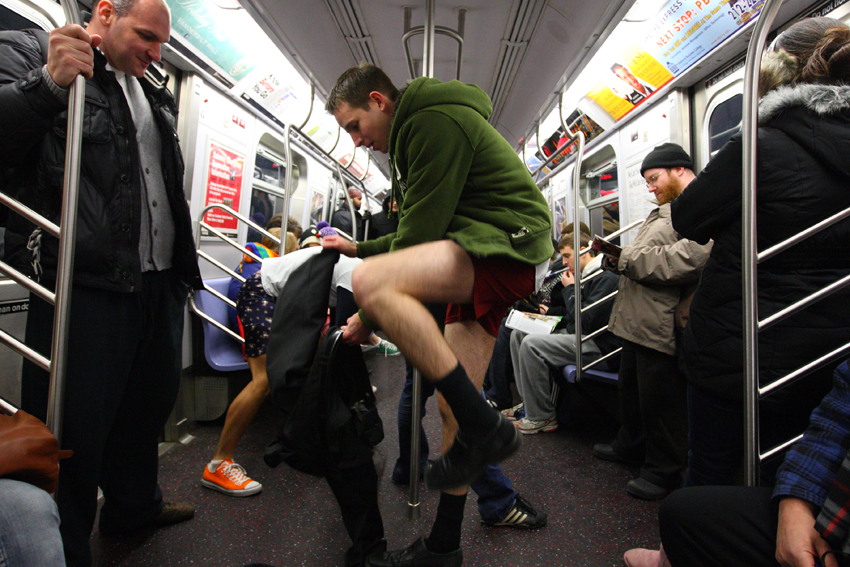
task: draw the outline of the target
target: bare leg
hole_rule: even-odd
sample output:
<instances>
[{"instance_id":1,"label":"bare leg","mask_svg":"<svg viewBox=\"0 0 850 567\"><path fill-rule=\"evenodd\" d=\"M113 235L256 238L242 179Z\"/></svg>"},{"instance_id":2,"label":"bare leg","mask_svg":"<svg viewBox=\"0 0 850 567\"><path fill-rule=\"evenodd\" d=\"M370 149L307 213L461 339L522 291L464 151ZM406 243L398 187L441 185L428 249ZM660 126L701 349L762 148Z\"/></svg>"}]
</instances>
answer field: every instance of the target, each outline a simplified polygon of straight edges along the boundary
<instances>
[{"instance_id":1,"label":"bare leg","mask_svg":"<svg viewBox=\"0 0 850 567\"><path fill-rule=\"evenodd\" d=\"M436 323L422 303L469 303L472 299L474 275L472 263L465 251L452 241L439 241L413 247L368 259L354 271L352 282L357 303L371 319L377 322L413 365L419 368L425 378L432 381L438 380L457 367L458 360L442 335Z\"/></svg>"},{"instance_id":2,"label":"bare leg","mask_svg":"<svg viewBox=\"0 0 850 567\"><path fill-rule=\"evenodd\" d=\"M225 422L216 453L213 460L221 460L232 458L240 439L253 420L261 404L269 394L268 379L266 368L266 354L256 357L248 358L249 367L252 373L252 380L239 394L231 404L226 416Z\"/></svg>"},{"instance_id":3,"label":"bare leg","mask_svg":"<svg viewBox=\"0 0 850 567\"><path fill-rule=\"evenodd\" d=\"M446 405L455 409L454 413L464 445L438 459L426 472L426 481L431 489L457 488L465 485L488 466L505 459L518 450L521 442L515 428L491 408L480 395L481 380L488 360L484 355L492 353L493 339L489 339L489 348L482 347L470 353L469 359L479 377L477 387L440 332L437 323L422 303L470 304L473 300L474 269L472 261L465 251L452 241L440 241L417 246L367 260L353 272L354 297L370 319L375 320L425 378L432 382L445 399ZM478 324L462 326L470 337L480 336L484 332ZM464 348L458 347L458 352L465 352Z\"/></svg>"},{"instance_id":4,"label":"bare leg","mask_svg":"<svg viewBox=\"0 0 850 567\"><path fill-rule=\"evenodd\" d=\"M495 344L495 338L484 330L479 323L472 321L461 322L448 324L445 330L446 339L461 364L465 368L470 379L477 390L482 388L484 378ZM451 410L442 395L438 393L438 405L442 421L442 453L445 454L454 442L458 430L458 426ZM468 490L468 485L444 491L450 494L463 496Z\"/></svg>"}]
</instances>

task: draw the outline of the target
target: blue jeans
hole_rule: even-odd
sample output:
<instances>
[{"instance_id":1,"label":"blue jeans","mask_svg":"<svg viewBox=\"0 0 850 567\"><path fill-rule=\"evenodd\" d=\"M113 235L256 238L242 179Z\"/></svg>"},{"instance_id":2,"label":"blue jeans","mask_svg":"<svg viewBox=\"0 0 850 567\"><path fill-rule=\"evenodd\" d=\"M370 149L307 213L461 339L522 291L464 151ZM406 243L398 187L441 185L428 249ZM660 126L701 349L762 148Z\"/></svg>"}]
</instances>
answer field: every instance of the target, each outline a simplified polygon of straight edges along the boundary
<instances>
[{"instance_id":1,"label":"blue jeans","mask_svg":"<svg viewBox=\"0 0 850 567\"><path fill-rule=\"evenodd\" d=\"M0 567L65 567L65 563L62 542L59 532L59 516L57 506L48 493L30 484L10 479L0 479Z\"/></svg>"},{"instance_id":2,"label":"blue jeans","mask_svg":"<svg viewBox=\"0 0 850 567\"><path fill-rule=\"evenodd\" d=\"M496 464L488 468L477 480L471 484L471 488L478 496L477 504L482 521L489 523L499 522L510 512L515 502L516 494L510 481ZM411 449L412 403L413 392L412 367L408 361L407 366L406 381L400 398L398 411L399 457L394 467L393 478L400 482L409 480L409 470ZM420 423L420 462L421 470L424 471L428 460L429 448L425 432ZM424 418L427 399L435 392L432 383L422 380L422 414Z\"/></svg>"},{"instance_id":3,"label":"blue jeans","mask_svg":"<svg viewBox=\"0 0 850 567\"><path fill-rule=\"evenodd\" d=\"M512 370L510 346L510 341L513 330L507 327L505 323L507 318L504 318L501 323L494 347L493 353L489 364L485 380L487 396L501 408L508 408L513 406L513 397L510 389L509 374Z\"/></svg>"}]
</instances>

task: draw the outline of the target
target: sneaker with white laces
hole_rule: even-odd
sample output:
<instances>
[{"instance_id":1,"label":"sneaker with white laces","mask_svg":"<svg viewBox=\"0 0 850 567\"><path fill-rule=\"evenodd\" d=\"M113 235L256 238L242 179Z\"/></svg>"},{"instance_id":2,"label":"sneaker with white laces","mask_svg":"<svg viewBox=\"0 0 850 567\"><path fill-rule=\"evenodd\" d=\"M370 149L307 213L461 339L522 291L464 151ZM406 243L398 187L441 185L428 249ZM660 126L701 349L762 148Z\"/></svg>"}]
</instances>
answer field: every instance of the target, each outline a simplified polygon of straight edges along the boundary
<instances>
[{"instance_id":1,"label":"sneaker with white laces","mask_svg":"<svg viewBox=\"0 0 850 567\"><path fill-rule=\"evenodd\" d=\"M523 434L536 434L542 432L552 432L557 430L558 426L557 419L538 420L531 420L524 417L523 418L515 422L515 427Z\"/></svg>"},{"instance_id":2,"label":"sneaker with white laces","mask_svg":"<svg viewBox=\"0 0 850 567\"><path fill-rule=\"evenodd\" d=\"M524 403L520 403L515 406L511 408L505 409L500 412L507 419L512 421L516 421L524 417Z\"/></svg>"},{"instance_id":3,"label":"sneaker with white laces","mask_svg":"<svg viewBox=\"0 0 850 567\"><path fill-rule=\"evenodd\" d=\"M206 487L233 496L240 497L249 496L258 493L262 490L262 485L248 477L244 468L231 460L233 459L225 459L218 464L215 468L212 461L205 467L201 484Z\"/></svg>"},{"instance_id":4,"label":"sneaker with white laces","mask_svg":"<svg viewBox=\"0 0 850 567\"><path fill-rule=\"evenodd\" d=\"M402 354L398 348L395 344L388 341L384 339L380 339L378 346L377 344L378 353L387 356L396 356Z\"/></svg>"}]
</instances>

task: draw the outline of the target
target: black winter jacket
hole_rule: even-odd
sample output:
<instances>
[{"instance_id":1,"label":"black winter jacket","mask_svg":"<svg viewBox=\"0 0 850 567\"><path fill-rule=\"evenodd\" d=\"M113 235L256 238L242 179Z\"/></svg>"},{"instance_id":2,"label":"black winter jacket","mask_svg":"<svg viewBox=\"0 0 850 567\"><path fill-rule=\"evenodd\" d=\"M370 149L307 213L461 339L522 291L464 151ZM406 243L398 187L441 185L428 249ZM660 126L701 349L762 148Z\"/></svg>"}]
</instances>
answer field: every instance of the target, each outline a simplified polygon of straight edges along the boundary
<instances>
[{"instance_id":1,"label":"black winter jacket","mask_svg":"<svg viewBox=\"0 0 850 567\"><path fill-rule=\"evenodd\" d=\"M75 256L74 283L104 289L126 292L137 290L141 282L141 263L138 254L142 211L140 166L134 123L123 92L113 74L105 69L106 58L96 50L94 78L86 81ZM43 59L38 39L28 32L1 32L0 37L0 142L0 168L16 171L12 193L25 204L58 224L60 219L68 106L56 98L42 80ZM192 234L190 215L183 188L184 164L176 133L176 103L169 92L141 78L140 82L149 101L161 134L163 175L174 219L175 237L172 266L184 283L198 289L202 286ZM10 215L5 244L7 262L26 274L33 275L32 254L26 246L35 226L16 215ZM42 241L41 262L45 279L55 279L58 240L45 234Z\"/></svg>"},{"instance_id":2,"label":"black winter jacket","mask_svg":"<svg viewBox=\"0 0 850 567\"><path fill-rule=\"evenodd\" d=\"M620 276L610 271L604 271L600 274L596 271L592 271L594 278L582 283L581 303L583 311L588 306L617 291ZM609 301L582 313L582 335L586 336L605 326L608 322L613 305L613 301ZM554 306L556 294L561 295L566 307L563 320L559 323L559 328L564 328L568 333L575 334L575 291L573 285L566 288L561 287L560 292L553 290L552 300ZM621 346L621 339L608 331L593 339L603 355L610 353ZM616 368L615 365L608 368Z\"/></svg>"},{"instance_id":3,"label":"black winter jacket","mask_svg":"<svg viewBox=\"0 0 850 567\"><path fill-rule=\"evenodd\" d=\"M330 225L334 228L338 228L350 236L354 236L352 231L351 214L346 203L345 205L333 214ZM364 237L364 224L361 213L355 210L357 229L356 239L359 241L366 240Z\"/></svg>"},{"instance_id":4,"label":"black winter jacket","mask_svg":"<svg viewBox=\"0 0 850 567\"><path fill-rule=\"evenodd\" d=\"M758 138L757 247L761 251L850 206L850 87L800 85L771 91L760 101ZM681 236L704 244L712 237L715 242L690 308L690 320L684 334L683 345L687 376L694 386L729 399L743 398L743 321L741 245L742 240L741 203L742 139L737 134L724 146L682 195L672 203L672 223ZM850 222L847 218L759 265L757 283L760 320L850 273ZM761 384L767 384L850 340L850 290L845 289L758 334L758 349Z\"/></svg>"}]
</instances>

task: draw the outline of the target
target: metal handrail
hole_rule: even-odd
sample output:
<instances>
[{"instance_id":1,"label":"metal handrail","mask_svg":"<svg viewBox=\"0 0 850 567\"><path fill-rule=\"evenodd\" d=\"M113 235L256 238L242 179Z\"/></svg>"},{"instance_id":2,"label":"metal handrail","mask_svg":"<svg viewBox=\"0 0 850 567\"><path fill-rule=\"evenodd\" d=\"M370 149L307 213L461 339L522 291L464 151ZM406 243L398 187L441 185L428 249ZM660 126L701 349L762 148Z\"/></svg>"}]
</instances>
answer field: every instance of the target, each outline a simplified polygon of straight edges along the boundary
<instances>
[{"instance_id":1,"label":"metal handrail","mask_svg":"<svg viewBox=\"0 0 850 567\"><path fill-rule=\"evenodd\" d=\"M622 347L618 347L618 348L594 360L586 365L583 365L584 370L588 370L610 358L614 357L622 351ZM578 364L577 366L577 375L578 373Z\"/></svg>"},{"instance_id":2,"label":"metal handrail","mask_svg":"<svg viewBox=\"0 0 850 567\"><path fill-rule=\"evenodd\" d=\"M758 332L765 330L771 326L788 317L806 308L829 295L838 291L850 285L850 274L841 279L779 311L763 320L758 321Z\"/></svg>"},{"instance_id":3,"label":"metal handrail","mask_svg":"<svg viewBox=\"0 0 850 567\"><path fill-rule=\"evenodd\" d=\"M244 344L245 340L240 336L219 322L214 319L198 308L193 296L190 296L189 301L189 305L194 313L204 320L227 334L232 338L237 341ZM205 286L205 291L215 294L215 290Z\"/></svg>"},{"instance_id":4,"label":"metal handrail","mask_svg":"<svg viewBox=\"0 0 850 567\"><path fill-rule=\"evenodd\" d=\"M344 179L340 165L337 165L337 170L341 183L341 187L338 186L336 193L338 195L340 191L343 191L343 200L348 203L352 228L351 240L356 242L358 234L355 211L352 200L348 198L348 189ZM336 199L334 199L334 208ZM353 161L353 153L352 155L352 163ZM333 210L336 212L337 208Z\"/></svg>"},{"instance_id":5,"label":"metal handrail","mask_svg":"<svg viewBox=\"0 0 850 567\"><path fill-rule=\"evenodd\" d=\"M827 364L843 357L850 353L850 342L829 352L809 363L803 366L763 388L759 388L758 392L761 398L777 389L789 384Z\"/></svg>"},{"instance_id":6,"label":"metal handrail","mask_svg":"<svg viewBox=\"0 0 850 567\"><path fill-rule=\"evenodd\" d=\"M541 171L550 165L560 154L563 149L568 147L576 141L575 134L567 139L564 143L557 147L553 152L537 169L532 171L526 164L526 167L529 171L533 179L537 177ZM560 92L558 106L560 120L566 136L569 131L563 117L563 101L564 93ZM537 124L537 142L542 154L542 147L540 143L539 130L539 121ZM523 159L525 162L525 149L527 145L528 136L523 142ZM584 136L582 131L582 137Z\"/></svg>"},{"instance_id":7,"label":"metal handrail","mask_svg":"<svg viewBox=\"0 0 850 567\"><path fill-rule=\"evenodd\" d=\"M757 258L755 193L757 185L757 132L758 78L762 55L769 30L782 4L782 0L766 0L753 30L748 47L745 68L742 126L743 147L742 152L742 272L743 280L742 291L744 306L744 327L743 332L745 377L745 477L747 486L755 486L758 481L758 467L761 457L759 453L758 403L757 284L756 278Z\"/></svg>"},{"instance_id":8,"label":"metal handrail","mask_svg":"<svg viewBox=\"0 0 850 567\"><path fill-rule=\"evenodd\" d=\"M228 236L203 220L207 212L213 209L220 209L233 216L239 221L243 222L273 241L279 246L283 246L282 239L276 237L265 229L232 208L220 203L214 203L205 207L201 212L196 233L197 253L199 259L205 260L234 278L244 283L246 279L201 249L201 228L206 229L210 235L215 237L244 254L261 263L262 258L236 243ZM193 312L204 320L222 331L235 340L244 344L244 338L203 312L196 304L193 293L189 299L189 306ZM236 304L224 295L204 284L204 290L208 292L231 307L235 308Z\"/></svg>"},{"instance_id":9,"label":"metal handrail","mask_svg":"<svg viewBox=\"0 0 850 567\"><path fill-rule=\"evenodd\" d=\"M314 105L315 89L315 85L311 82L310 89L310 101L309 106L308 113L303 122L298 127L299 130L303 129L306 125L311 117Z\"/></svg>"},{"instance_id":10,"label":"metal handrail","mask_svg":"<svg viewBox=\"0 0 850 567\"><path fill-rule=\"evenodd\" d=\"M430 37L426 26L419 26L408 29L402 36L405 54L411 79L415 78L415 71L412 57L409 45L409 41L414 35L425 34L425 44L430 43L433 47L433 39L436 34L445 35L458 42L458 50L456 66L456 79L460 80L462 65L462 58L464 38L463 37L463 27L466 9L459 8L459 30L453 30L449 27L434 25L430 32ZM433 65L430 70L430 72L426 71L423 76L433 77ZM428 57L427 52L423 58L423 62Z\"/></svg>"},{"instance_id":11,"label":"metal handrail","mask_svg":"<svg viewBox=\"0 0 850 567\"><path fill-rule=\"evenodd\" d=\"M585 134L579 130L571 137L571 141L576 140L578 144L573 174L573 204L574 208L573 217L574 228L573 233L573 250L581 250L581 244L580 240L581 230L576 230L579 226L581 168L585 144ZM581 289L580 285L581 275L579 269L574 277L575 333L575 337L581 337ZM576 382L580 381L582 369L581 361L582 357L582 347L581 340L576 340ZM559 115L565 134L569 134L569 130L566 126L561 109L562 96L559 105Z\"/></svg>"},{"instance_id":12,"label":"metal handrail","mask_svg":"<svg viewBox=\"0 0 850 567\"><path fill-rule=\"evenodd\" d=\"M285 160L285 177L284 189L285 199L285 218L289 219L293 190L291 180L291 164L292 160L291 139L293 131L312 144L314 149L332 161L342 184L347 187L343 171L347 171L354 161L356 147L347 166L342 166L338 160L328 153L335 148L340 138L341 128L338 128L337 137L333 147L329 151L325 150L314 141L299 128L291 124L287 124L284 134ZM357 182L365 197L377 201L374 196L370 195L363 182L365 175L361 178L351 175ZM328 223L334 211L330 208L335 205L331 202L328 208ZM352 219L356 219L353 206L349 201ZM356 239L356 226L352 236Z\"/></svg>"},{"instance_id":13,"label":"metal handrail","mask_svg":"<svg viewBox=\"0 0 850 567\"><path fill-rule=\"evenodd\" d=\"M844 210L783 241L763 251L758 253L757 258L758 263L765 261L780 252L798 243L812 235L846 218L850 217L850 207Z\"/></svg>"},{"instance_id":14,"label":"metal handrail","mask_svg":"<svg viewBox=\"0 0 850 567\"><path fill-rule=\"evenodd\" d=\"M421 403L422 397L422 379L420 370L414 366L412 373L411 441L410 468L410 480L407 511L409 519L417 519L421 517L419 482L420 476L420 462L419 455L421 443L420 437L422 413ZM434 66L435 22L434 17L436 9L436 0L426 0L425 7L426 16L424 26L423 66L424 76L433 77L434 73Z\"/></svg>"},{"instance_id":15,"label":"metal handrail","mask_svg":"<svg viewBox=\"0 0 850 567\"><path fill-rule=\"evenodd\" d=\"M357 178L361 182L365 180L368 174L370 163L371 165L371 154L367 154L367 164L364 172L363 175Z\"/></svg>"},{"instance_id":16,"label":"metal handrail","mask_svg":"<svg viewBox=\"0 0 850 567\"><path fill-rule=\"evenodd\" d=\"M354 163L357 149L357 146L355 146L352 152L350 160L348 162L343 168L345 171L349 171L350 167Z\"/></svg>"},{"instance_id":17,"label":"metal handrail","mask_svg":"<svg viewBox=\"0 0 850 567\"><path fill-rule=\"evenodd\" d=\"M50 373L46 424L61 445L64 396L67 358L67 343L73 270L82 138L82 125L85 100L85 76L77 75L69 87L66 148L63 181L61 219L58 226L15 200L2 195L2 202L55 237L59 239L56 279L56 291L52 292L40 284L31 282L25 283L26 276L5 263L0 266L2 272L43 299L54 305L53 338L49 359L38 353L5 331L0 331L0 342ZM81 13L70 0L60 0L68 24L83 25Z\"/></svg>"},{"instance_id":18,"label":"metal handrail","mask_svg":"<svg viewBox=\"0 0 850 567\"><path fill-rule=\"evenodd\" d=\"M326 152L329 157L330 153L334 151L334 150L337 146L341 137L341 128L338 124L337 134L334 143L330 149Z\"/></svg>"},{"instance_id":19,"label":"metal handrail","mask_svg":"<svg viewBox=\"0 0 850 567\"><path fill-rule=\"evenodd\" d=\"M294 187L292 181L292 161L293 159L291 139L292 129L295 127L291 124L287 124L284 133L284 138L285 168L284 191L285 197L283 218L287 223L290 216L292 200L292 196L294 192Z\"/></svg>"}]
</instances>

